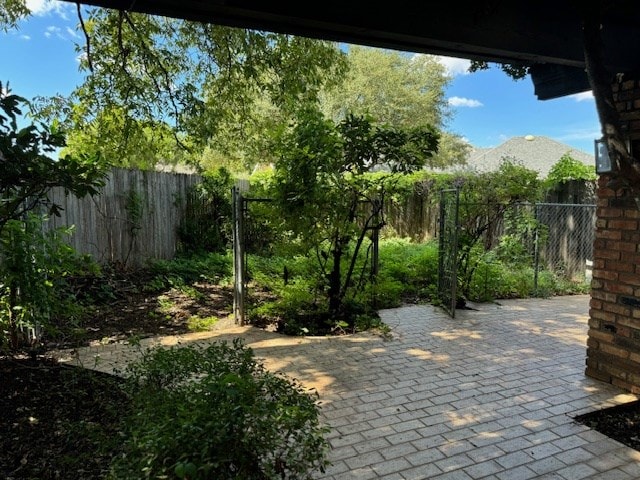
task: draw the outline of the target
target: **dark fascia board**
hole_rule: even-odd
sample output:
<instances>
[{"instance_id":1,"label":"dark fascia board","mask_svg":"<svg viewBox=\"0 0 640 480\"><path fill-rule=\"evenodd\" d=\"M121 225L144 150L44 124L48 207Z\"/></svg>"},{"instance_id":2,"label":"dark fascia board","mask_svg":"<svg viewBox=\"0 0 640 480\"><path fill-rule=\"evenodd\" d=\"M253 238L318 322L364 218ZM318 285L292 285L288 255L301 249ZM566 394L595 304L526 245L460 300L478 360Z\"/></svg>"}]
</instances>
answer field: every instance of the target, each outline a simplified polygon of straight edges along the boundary
<instances>
[{"instance_id":1,"label":"dark fascia board","mask_svg":"<svg viewBox=\"0 0 640 480\"><path fill-rule=\"evenodd\" d=\"M534 85L534 92L539 100L547 100L565 96L590 90L591 88L586 71L581 68L568 67L563 65L545 64L532 65L530 70L531 78Z\"/></svg>"},{"instance_id":2,"label":"dark fascia board","mask_svg":"<svg viewBox=\"0 0 640 480\"><path fill-rule=\"evenodd\" d=\"M84 4L244 28L263 30L347 43L352 43L415 52L444 55L493 62L532 65L561 65L574 69L564 84L578 88L578 70L584 69L584 62L580 15L576 9L593 2L569 0L539 0L503 1L496 0L422 1L399 0L392 4L368 1L330 0L318 3L296 1L230 0L85 0ZM636 0L601 0L609 8L603 19L603 36L607 66L612 74L640 70L640 10Z\"/></svg>"},{"instance_id":3,"label":"dark fascia board","mask_svg":"<svg viewBox=\"0 0 640 480\"><path fill-rule=\"evenodd\" d=\"M81 3L111 8L137 11L171 17L239 27L293 34L336 41L385 47L400 50L450 55L460 57L492 60L558 63L579 67L583 64L581 40L577 37L580 22L568 22L569 14L560 12L559 5L548 0L512 2L458 0L454 5L449 1L419 2L399 1L394 4L366 1L326 1L318 4L297 1L229 0L88 0ZM556 13L552 18L544 14L545 4L556 5Z\"/></svg>"}]
</instances>

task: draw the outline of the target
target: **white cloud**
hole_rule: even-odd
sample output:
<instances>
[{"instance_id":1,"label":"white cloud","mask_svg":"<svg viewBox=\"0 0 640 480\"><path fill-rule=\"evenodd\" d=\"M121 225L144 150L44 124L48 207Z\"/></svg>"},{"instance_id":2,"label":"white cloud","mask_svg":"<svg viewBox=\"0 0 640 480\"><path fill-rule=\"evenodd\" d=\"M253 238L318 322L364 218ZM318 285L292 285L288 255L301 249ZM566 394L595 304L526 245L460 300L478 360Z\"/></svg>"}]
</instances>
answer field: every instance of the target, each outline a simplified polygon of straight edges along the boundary
<instances>
[{"instance_id":1,"label":"white cloud","mask_svg":"<svg viewBox=\"0 0 640 480\"><path fill-rule=\"evenodd\" d=\"M28 41L31 40L31 37L28 35L23 34L18 37L22 40Z\"/></svg>"},{"instance_id":2,"label":"white cloud","mask_svg":"<svg viewBox=\"0 0 640 480\"><path fill-rule=\"evenodd\" d=\"M468 68L469 68L471 62L467 59L458 58L441 56L434 57L445 67L448 75L453 76L461 75L465 75L469 74Z\"/></svg>"},{"instance_id":3,"label":"white cloud","mask_svg":"<svg viewBox=\"0 0 640 480\"><path fill-rule=\"evenodd\" d=\"M576 94L570 95L569 98L571 98L578 102L587 101L589 101L594 99L593 92L591 91L586 91L588 92L584 92Z\"/></svg>"},{"instance_id":4,"label":"white cloud","mask_svg":"<svg viewBox=\"0 0 640 480\"><path fill-rule=\"evenodd\" d=\"M26 0L26 7L35 15L42 16L47 15L52 13L56 14L62 18L68 21L70 10L75 7L69 2L65 2L57 0Z\"/></svg>"},{"instance_id":5,"label":"white cloud","mask_svg":"<svg viewBox=\"0 0 640 480\"><path fill-rule=\"evenodd\" d=\"M73 29L67 26L66 29L66 30L68 34L71 38L79 38L79 36L77 32Z\"/></svg>"},{"instance_id":6,"label":"white cloud","mask_svg":"<svg viewBox=\"0 0 640 480\"><path fill-rule=\"evenodd\" d=\"M480 101L473 99L469 99L467 98L454 96L448 99L448 104L457 107L465 107L474 108L484 106Z\"/></svg>"},{"instance_id":7,"label":"white cloud","mask_svg":"<svg viewBox=\"0 0 640 480\"><path fill-rule=\"evenodd\" d=\"M581 129L575 129L568 132L557 137L559 141L566 142L570 141L589 140L593 140L602 136L601 130L598 126L594 126Z\"/></svg>"},{"instance_id":8,"label":"white cloud","mask_svg":"<svg viewBox=\"0 0 640 480\"><path fill-rule=\"evenodd\" d=\"M44 35L46 36L44 37L50 38L55 35L56 36L60 38L63 38L61 32L61 28L56 26L48 26L45 31Z\"/></svg>"}]
</instances>

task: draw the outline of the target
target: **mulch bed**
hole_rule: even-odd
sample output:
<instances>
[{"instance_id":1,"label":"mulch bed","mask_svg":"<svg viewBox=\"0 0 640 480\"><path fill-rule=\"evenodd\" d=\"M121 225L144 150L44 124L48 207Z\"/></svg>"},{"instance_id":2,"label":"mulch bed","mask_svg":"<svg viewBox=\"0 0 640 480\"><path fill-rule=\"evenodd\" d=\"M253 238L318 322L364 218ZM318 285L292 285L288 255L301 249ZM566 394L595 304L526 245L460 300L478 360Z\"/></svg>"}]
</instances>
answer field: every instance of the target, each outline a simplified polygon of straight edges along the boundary
<instances>
[{"instance_id":1,"label":"mulch bed","mask_svg":"<svg viewBox=\"0 0 640 480\"><path fill-rule=\"evenodd\" d=\"M629 403L599 410L575 417L576 421L587 426L636 450L640 451L640 401L635 401Z\"/></svg>"},{"instance_id":2,"label":"mulch bed","mask_svg":"<svg viewBox=\"0 0 640 480\"><path fill-rule=\"evenodd\" d=\"M111 461L111 455L118 451L118 434L119 420L127 410L128 401L118 385L121 380L110 375L60 364L48 357L32 358L0 358L0 478L8 480L29 479L79 479L88 480L104 478Z\"/></svg>"}]
</instances>

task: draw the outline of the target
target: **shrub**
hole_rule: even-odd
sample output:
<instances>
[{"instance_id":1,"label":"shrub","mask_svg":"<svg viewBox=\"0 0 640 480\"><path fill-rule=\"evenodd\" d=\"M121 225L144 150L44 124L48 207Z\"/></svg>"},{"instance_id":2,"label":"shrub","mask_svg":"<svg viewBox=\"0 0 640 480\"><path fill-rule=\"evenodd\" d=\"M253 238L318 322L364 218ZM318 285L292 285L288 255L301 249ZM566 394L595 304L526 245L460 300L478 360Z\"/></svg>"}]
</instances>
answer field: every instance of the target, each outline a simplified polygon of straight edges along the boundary
<instances>
[{"instance_id":1,"label":"shrub","mask_svg":"<svg viewBox=\"0 0 640 480\"><path fill-rule=\"evenodd\" d=\"M403 287L397 292L396 305L404 299L412 299L429 300L435 295L438 275L438 242L413 243L405 239L388 239L380 242L380 255L379 278L376 286L377 298L383 304L394 306L389 300L393 298L393 291L396 290L394 282L398 282ZM386 303L381 301L386 299Z\"/></svg>"},{"instance_id":2,"label":"shrub","mask_svg":"<svg viewBox=\"0 0 640 480\"><path fill-rule=\"evenodd\" d=\"M200 332L210 330L219 320L219 318L215 316L201 317L197 315L193 315L187 319L187 326L190 331L195 331Z\"/></svg>"},{"instance_id":3,"label":"shrub","mask_svg":"<svg viewBox=\"0 0 640 480\"><path fill-rule=\"evenodd\" d=\"M222 252L230 246L232 237L231 226L232 214L231 191L234 181L230 172L225 167L221 167L216 170L203 173L201 183L194 186L187 194L185 216L178 229L178 236L180 240L180 251L185 252Z\"/></svg>"},{"instance_id":4,"label":"shrub","mask_svg":"<svg viewBox=\"0 0 640 480\"><path fill-rule=\"evenodd\" d=\"M98 272L98 266L87 256L78 255L65 241L65 237L72 233L72 228L62 228L49 231L44 230L47 217L29 212L23 220L8 220L0 232L0 348L7 346L14 350L24 346L36 346L41 339L41 334L54 334L64 322L74 323L83 311L67 283L70 276Z\"/></svg>"},{"instance_id":5,"label":"shrub","mask_svg":"<svg viewBox=\"0 0 640 480\"><path fill-rule=\"evenodd\" d=\"M133 414L125 420L124 454L115 459L111 474L114 479L165 478L202 479L311 479L313 471L325 469L328 444L324 437L327 428L320 426L317 395L307 392L295 381L268 371L254 359L253 352L238 339L231 345L224 342L202 347L190 346L165 349L158 347L146 351L141 359L127 368L130 393L133 404Z\"/></svg>"}]
</instances>

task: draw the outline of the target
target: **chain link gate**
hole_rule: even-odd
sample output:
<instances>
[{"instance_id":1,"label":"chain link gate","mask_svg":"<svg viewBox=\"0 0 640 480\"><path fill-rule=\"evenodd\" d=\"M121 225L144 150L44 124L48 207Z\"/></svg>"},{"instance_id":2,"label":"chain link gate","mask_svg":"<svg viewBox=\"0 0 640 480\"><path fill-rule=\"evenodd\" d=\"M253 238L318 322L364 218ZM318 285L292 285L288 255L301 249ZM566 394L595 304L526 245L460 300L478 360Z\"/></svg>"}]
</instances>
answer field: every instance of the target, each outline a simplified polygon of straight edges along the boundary
<instances>
[{"instance_id":1,"label":"chain link gate","mask_svg":"<svg viewBox=\"0 0 640 480\"><path fill-rule=\"evenodd\" d=\"M447 189L441 191L440 206L438 268L438 297L443 307L452 318L455 317L457 298L458 236L459 228L458 224L459 204L459 189Z\"/></svg>"}]
</instances>

